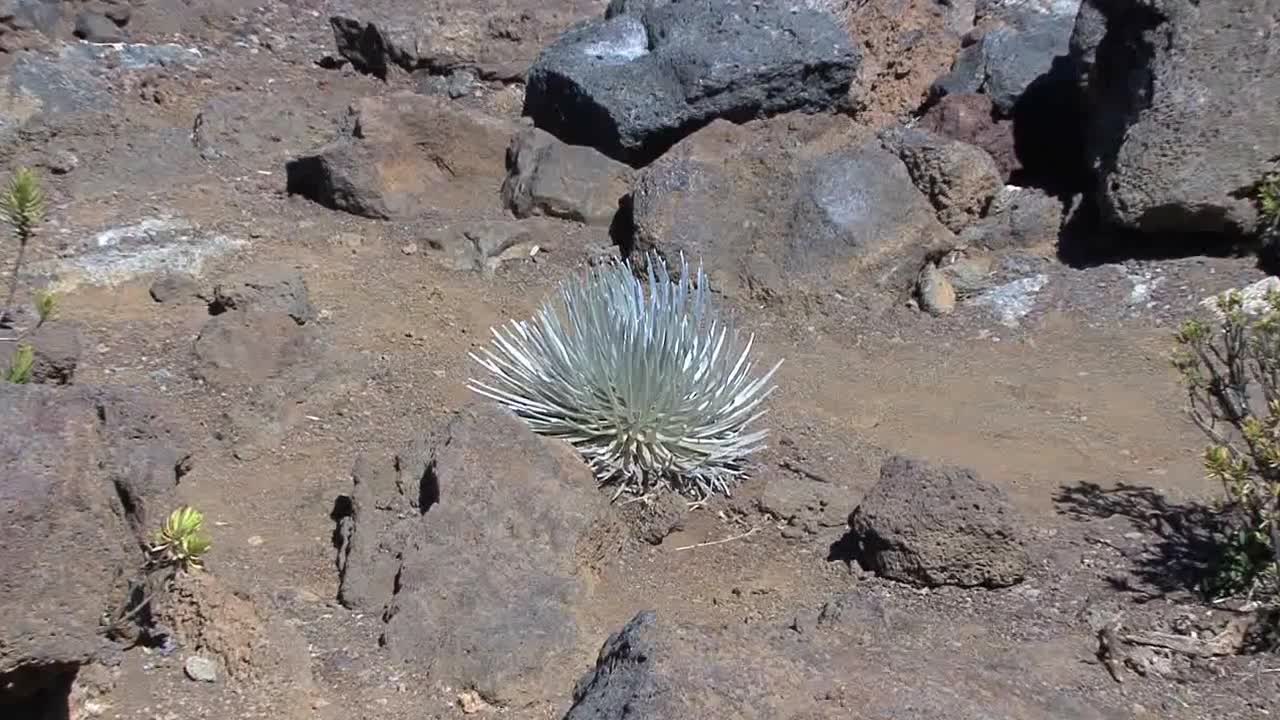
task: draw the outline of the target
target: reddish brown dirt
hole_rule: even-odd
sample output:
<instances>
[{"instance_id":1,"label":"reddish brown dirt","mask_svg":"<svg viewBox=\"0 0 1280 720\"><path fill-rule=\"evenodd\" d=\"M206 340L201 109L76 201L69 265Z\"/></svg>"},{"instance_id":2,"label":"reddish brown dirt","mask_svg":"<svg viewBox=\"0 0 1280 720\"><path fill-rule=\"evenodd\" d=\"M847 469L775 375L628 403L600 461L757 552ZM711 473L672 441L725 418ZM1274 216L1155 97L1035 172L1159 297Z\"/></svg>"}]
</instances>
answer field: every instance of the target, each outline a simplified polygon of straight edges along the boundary
<instances>
[{"instance_id":1,"label":"reddish brown dirt","mask_svg":"<svg viewBox=\"0 0 1280 720\"><path fill-rule=\"evenodd\" d=\"M1214 495L1195 458L1204 441L1179 413L1181 394L1168 362L1171 323L1205 294L1260 277L1247 260L1199 260L1150 265L1169 276L1162 308L1128 313L1116 308L1130 288L1119 268L1059 269L1041 307L1014 331L979 313L937 320L904 308L865 318L833 306L807 316L733 307L759 336L761 358L786 357L768 422L776 439L752 481L733 499L704 508L660 547L633 546L600 578L587 620L601 640L642 608L674 619L780 628L847 589L861 586L892 603L901 618L896 630L829 662L851 716L874 704L879 681L869 665L901 672L899 682L927 690L937 677L964 677L990 695L998 717L1033 717L1001 694L1002 683L1049 684L1141 718L1256 718L1275 711L1276 677L1260 659L1230 658L1184 682L1135 676L1118 686L1094 658L1094 634L1074 616L1095 602L1130 608L1133 596L1111 589L1104 580L1123 560L1085 535L1120 537L1133 530L1122 522L1078 521L1055 498L1063 487L1132 485L1160 490L1176 503ZM82 161L74 173L51 177L51 238L84 234L166 210L250 243L244 251L207 267L204 284L237 269L279 262L301 270L338 348L367 361L367 373L300 398L294 425L270 445L240 460L214 438L229 402L190 378L192 340L209 315L200 301L157 305L147 294L148 279L112 288L81 288L62 297L62 316L84 325L89 341L77 381L131 385L161 400L194 441L196 457L178 492L212 521L210 572L306 637L314 685L301 694L268 687L196 684L183 678L179 659L136 650L126 653L100 708L103 718L460 717L456 689L439 688L409 667L389 666L376 645L378 619L354 615L337 604L331 513L336 496L349 491L352 460L366 450L388 455L468 400L469 351L485 340L490 326L529 314L554 285L588 260L590 243L608 243L606 232L565 226L565 237L535 262L508 263L493 277L445 269L429 252L404 253L422 228L353 218L284 194L283 160L326 141L354 98L396 90L372 79L308 64L330 48L324 17L299 4L252 22L295 39L280 53L237 47L219 30L202 69L167 71L155 81L164 102L143 99L122 77L111 123L75 123L51 138L36 137L6 152L10 165L36 161L51 147L71 147ZM971 467L1009 493L1034 529L1036 567L1026 586L1010 590L919 592L876 580L827 557L844 529L832 527L792 540L752 505L767 482L810 482L778 466L790 458L842 488L851 511L885 455L896 451ZM185 134L205 101L234 90L251 96L247 134L269 113L294 112L297 130L261 153L205 164L190 147L160 143L163 132ZM493 89L483 102L515 112L510 90ZM755 533L718 546L687 547L751 530ZM581 648L582 671L592 663L599 641ZM541 706L509 717L552 717L553 708ZM919 93L913 86L898 89L906 108ZM1133 614L1166 612L1136 605ZM51 240L36 255L56 251Z\"/></svg>"}]
</instances>

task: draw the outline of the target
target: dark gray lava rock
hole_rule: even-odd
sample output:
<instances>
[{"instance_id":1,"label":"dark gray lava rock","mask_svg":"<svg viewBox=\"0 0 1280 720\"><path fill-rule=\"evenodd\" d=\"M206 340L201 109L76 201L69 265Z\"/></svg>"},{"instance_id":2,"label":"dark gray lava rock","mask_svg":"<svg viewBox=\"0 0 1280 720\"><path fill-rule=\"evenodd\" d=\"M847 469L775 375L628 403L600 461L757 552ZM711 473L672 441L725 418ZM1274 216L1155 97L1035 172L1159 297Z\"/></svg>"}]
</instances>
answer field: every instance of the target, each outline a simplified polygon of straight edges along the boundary
<instances>
[{"instance_id":1,"label":"dark gray lava rock","mask_svg":"<svg viewBox=\"0 0 1280 720\"><path fill-rule=\"evenodd\" d=\"M299 271L284 267L265 267L240 273L225 279L215 286L209 305L211 314L218 314L230 310L247 310L251 308L285 312L296 324L303 325L315 319L316 312L309 299L309 292L305 279Z\"/></svg>"},{"instance_id":2,"label":"dark gray lava rock","mask_svg":"<svg viewBox=\"0 0 1280 720\"><path fill-rule=\"evenodd\" d=\"M122 392L101 388L0 384L0 467L5 468L0 488L0 542L4 549L0 572L0 616L6 618L0 630L0 702L21 701L24 694L60 684L59 677L100 656L107 645L102 617L119 609L128 597L127 582L137 574L145 559L142 548L152 524L166 513L186 455L153 408L137 397L136 391Z\"/></svg>"},{"instance_id":3,"label":"dark gray lava rock","mask_svg":"<svg viewBox=\"0 0 1280 720\"><path fill-rule=\"evenodd\" d=\"M590 594L582 573L606 561L620 545L623 532L589 470L571 446L536 436L523 422L498 407L481 402L458 412L443 429L416 441L392 463L360 460L349 513L340 526L341 599L350 605L383 614L383 643L396 659L416 664L441 682L474 689L492 704L518 705L542 698L548 687L567 682L569 666L582 639L575 610Z\"/></svg>"},{"instance_id":4,"label":"dark gray lava rock","mask_svg":"<svg viewBox=\"0 0 1280 720\"><path fill-rule=\"evenodd\" d=\"M933 92L940 95L983 92L1003 114L1010 115L1028 88L1051 73L1055 60L1066 56L1080 0L980 0L977 4L978 29L973 32L977 39L962 50L949 73L936 81Z\"/></svg>"},{"instance_id":5,"label":"dark gray lava rock","mask_svg":"<svg viewBox=\"0 0 1280 720\"><path fill-rule=\"evenodd\" d=\"M849 37L830 14L798 6L742 0L686 0L591 22L569 31L545 50L530 70L523 111L541 128L572 144L591 146L616 159L637 166L649 163L686 135L719 117L737 122L789 111L826 111L840 106L845 100L860 58Z\"/></svg>"},{"instance_id":6,"label":"dark gray lava rock","mask_svg":"<svg viewBox=\"0 0 1280 720\"><path fill-rule=\"evenodd\" d=\"M1089 111L1088 155L1104 217L1114 223L1149 233L1253 232L1258 216L1248 192L1280 154L1280 124L1275 117L1275 98L1280 96L1280 34L1262 31L1259 25L1280 16L1278 0L1206 3L1189 0L1122 0L1114 2L1085 1L1072 37L1072 54L1079 66Z\"/></svg>"},{"instance_id":7,"label":"dark gray lava rock","mask_svg":"<svg viewBox=\"0 0 1280 720\"><path fill-rule=\"evenodd\" d=\"M1023 522L1002 491L978 478L973 471L954 467L937 467L897 455L881 465L880 479L850 516L851 535L859 563L866 569L890 579L922 586L1005 587L1023 580L1029 566Z\"/></svg>"},{"instance_id":8,"label":"dark gray lava rock","mask_svg":"<svg viewBox=\"0 0 1280 720\"><path fill-rule=\"evenodd\" d=\"M166 273L154 280L149 289L149 294L155 302L164 304L181 302L192 299L198 296L200 292L199 285L191 275L178 273Z\"/></svg>"},{"instance_id":9,"label":"dark gray lava rock","mask_svg":"<svg viewBox=\"0 0 1280 720\"><path fill-rule=\"evenodd\" d=\"M1018 248L1051 248L1058 242L1064 216L1063 202L1038 189L1012 186L1004 186L993 198L985 217L965 229L959 236L963 245L997 251Z\"/></svg>"},{"instance_id":10,"label":"dark gray lava rock","mask_svg":"<svg viewBox=\"0 0 1280 720\"><path fill-rule=\"evenodd\" d=\"M593 225L609 226L618 212L620 199L629 192L632 169L589 147L564 144L552 135L536 128L528 128L516 134L507 150L508 176L502 187L503 201L516 217L522 218L539 215L569 219Z\"/></svg>"},{"instance_id":11,"label":"dark gray lava rock","mask_svg":"<svg viewBox=\"0 0 1280 720\"><path fill-rule=\"evenodd\" d=\"M686 718L732 718L758 720L801 716L796 712L806 706L805 683L814 677L814 670L758 640L759 630L751 640L733 631L717 632L691 625L670 625L659 622L654 611L640 612L619 631L611 635L600 649L595 667L579 680L573 692L574 702L563 720L601 720L624 718L651 720L682 720Z\"/></svg>"}]
</instances>

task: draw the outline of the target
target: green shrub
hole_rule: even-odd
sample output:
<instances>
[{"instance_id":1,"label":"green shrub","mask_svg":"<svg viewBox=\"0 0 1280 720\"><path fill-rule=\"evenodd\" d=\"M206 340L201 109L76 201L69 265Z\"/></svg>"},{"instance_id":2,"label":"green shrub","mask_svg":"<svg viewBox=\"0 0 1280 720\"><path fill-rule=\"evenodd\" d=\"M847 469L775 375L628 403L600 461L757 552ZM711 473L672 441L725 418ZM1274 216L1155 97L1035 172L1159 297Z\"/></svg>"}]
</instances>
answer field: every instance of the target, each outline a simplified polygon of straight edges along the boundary
<instances>
[{"instance_id":1,"label":"green shrub","mask_svg":"<svg viewBox=\"0 0 1280 720\"><path fill-rule=\"evenodd\" d=\"M1183 377L1188 396L1190 417L1211 440L1203 459L1208 475L1222 484L1226 495L1220 511L1225 527L1223 554L1210 590L1220 595L1244 592L1276 598L1280 585L1280 370L1280 293L1270 292L1261 304L1247 303L1241 292L1231 291L1217 298L1219 317L1215 322L1190 321L1177 334L1178 349L1173 362Z\"/></svg>"}]
</instances>

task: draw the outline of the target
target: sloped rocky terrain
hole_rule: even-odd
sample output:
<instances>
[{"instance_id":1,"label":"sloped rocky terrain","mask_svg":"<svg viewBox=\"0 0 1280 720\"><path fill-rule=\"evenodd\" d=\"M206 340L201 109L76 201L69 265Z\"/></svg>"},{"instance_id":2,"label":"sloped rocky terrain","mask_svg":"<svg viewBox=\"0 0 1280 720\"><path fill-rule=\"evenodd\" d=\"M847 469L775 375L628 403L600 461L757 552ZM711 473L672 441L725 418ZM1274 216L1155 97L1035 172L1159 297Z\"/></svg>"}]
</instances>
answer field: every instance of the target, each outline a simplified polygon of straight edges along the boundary
<instances>
[{"instance_id":1,"label":"sloped rocky terrain","mask_svg":"<svg viewBox=\"0 0 1280 720\"><path fill-rule=\"evenodd\" d=\"M467 2L388 0L12 0L0 4L0 152L6 172L34 167L49 201L20 277L20 297L53 290L59 311L34 334L34 384L0 386L0 716L22 718L868 718L1071 720L1265 718L1280 712L1277 656L1244 643L1191 643L1245 633L1237 599L1210 604L1196 588L1213 559L1202 524L1218 491L1198 465L1203 438L1181 413L1182 391L1168 361L1172 331L1210 295L1268 277L1251 234L1259 218L1247 192L1280 156L1280 3L1173 0L579 0ZM699 258L721 308L755 337L761 359L785 358L765 420L771 440L733 495L693 509L674 497L613 501L570 447L541 437L465 388L491 327L530 315L560 281L602 261ZM145 541L170 509L185 502L205 512L214 544L203 570L159 591L138 580ZM6 236L0 256L7 273L18 245ZM14 326L36 322L24 303Z\"/></svg>"}]
</instances>

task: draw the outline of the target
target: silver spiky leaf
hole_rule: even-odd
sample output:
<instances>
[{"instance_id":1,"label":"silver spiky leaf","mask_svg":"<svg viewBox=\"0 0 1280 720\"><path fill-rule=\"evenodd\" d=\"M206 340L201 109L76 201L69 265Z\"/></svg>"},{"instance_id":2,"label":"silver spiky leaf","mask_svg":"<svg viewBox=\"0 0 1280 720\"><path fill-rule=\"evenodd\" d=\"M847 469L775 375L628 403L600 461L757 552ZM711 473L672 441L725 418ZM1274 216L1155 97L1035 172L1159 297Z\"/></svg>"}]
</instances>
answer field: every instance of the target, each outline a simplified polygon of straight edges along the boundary
<instances>
[{"instance_id":1,"label":"silver spiky leaf","mask_svg":"<svg viewBox=\"0 0 1280 720\"><path fill-rule=\"evenodd\" d=\"M512 321L494 332L492 346L470 356L490 373L487 383L472 379L467 387L510 408L537 433L566 440L581 452L601 482L618 484L618 494L672 488L697 501L715 493L728 495L731 484L743 474L745 457L763 448L767 431L747 428L764 413L762 403L775 389L770 382L781 361L759 377L750 356L754 335L741 342L738 333L718 317L711 306L707 279L700 266L692 277L682 256L680 277L673 281L665 263L656 255L649 258L646 285L625 261L598 267L559 286L559 304L546 300L531 321Z\"/></svg>"}]
</instances>

